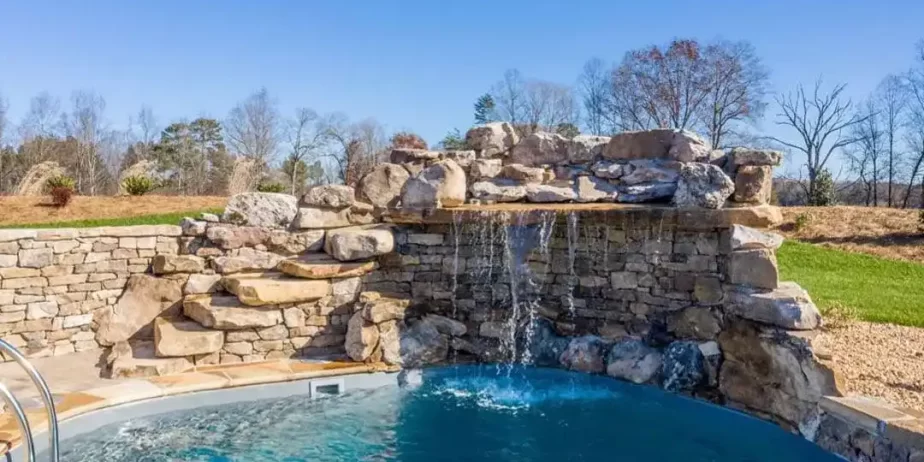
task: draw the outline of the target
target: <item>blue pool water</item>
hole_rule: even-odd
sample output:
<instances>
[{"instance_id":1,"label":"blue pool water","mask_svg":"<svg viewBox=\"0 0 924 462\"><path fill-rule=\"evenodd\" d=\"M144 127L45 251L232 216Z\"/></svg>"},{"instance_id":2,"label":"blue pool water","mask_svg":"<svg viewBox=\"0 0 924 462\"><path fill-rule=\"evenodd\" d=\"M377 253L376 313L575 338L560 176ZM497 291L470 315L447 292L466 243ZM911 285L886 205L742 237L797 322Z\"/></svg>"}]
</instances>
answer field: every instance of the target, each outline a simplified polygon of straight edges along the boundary
<instances>
[{"instance_id":1,"label":"blue pool water","mask_svg":"<svg viewBox=\"0 0 924 462\"><path fill-rule=\"evenodd\" d=\"M457 366L426 370L418 387L388 387L346 393L335 397L311 400L302 396L212 407L148 417L108 426L65 442L61 460L69 462L103 462L229 461L242 462L369 461L648 461L834 461L839 460L812 444L773 425L716 406L603 377L548 369L522 368L505 369L492 366Z\"/></svg>"}]
</instances>

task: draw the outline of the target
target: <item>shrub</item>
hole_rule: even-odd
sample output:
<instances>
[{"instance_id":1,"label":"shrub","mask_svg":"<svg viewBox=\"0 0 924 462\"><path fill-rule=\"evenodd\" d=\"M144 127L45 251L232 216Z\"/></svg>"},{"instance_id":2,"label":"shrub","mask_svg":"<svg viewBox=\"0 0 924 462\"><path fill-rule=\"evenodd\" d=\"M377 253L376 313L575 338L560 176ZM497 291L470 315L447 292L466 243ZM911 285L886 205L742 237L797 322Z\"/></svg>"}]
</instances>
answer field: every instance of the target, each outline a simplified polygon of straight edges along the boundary
<instances>
[{"instance_id":1,"label":"shrub","mask_svg":"<svg viewBox=\"0 0 924 462\"><path fill-rule=\"evenodd\" d=\"M278 193L283 193L287 190L286 186L280 183L276 182L269 182L265 183L262 183L257 186L257 192Z\"/></svg>"},{"instance_id":2,"label":"shrub","mask_svg":"<svg viewBox=\"0 0 924 462\"><path fill-rule=\"evenodd\" d=\"M134 176L129 176L123 179L122 185L127 193L133 196L141 196L151 191L157 187L154 180L147 176L143 175L132 175Z\"/></svg>"},{"instance_id":3,"label":"shrub","mask_svg":"<svg viewBox=\"0 0 924 462\"><path fill-rule=\"evenodd\" d=\"M795 217L794 227L796 232L799 232L803 230L811 223L812 219L811 214L807 213L801 213Z\"/></svg>"},{"instance_id":4,"label":"shrub","mask_svg":"<svg viewBox=\"0 0 924 462\"><path fill-rule=\"evenodd\" d=\"M60 186L52 187L50 192L52 200L53 205L57 207L64 207L68 205L72 198L74 194L74 189L69 187Z\"/></svg>"},{"instance_id":5,"label":"shrub","mask_svg":"<svg viewBox=\"0 0 924 462\"><path fill-rule=\"evenodd\" d=\"M53 177L52 177L47 180L46 187L50 190L57 188L67 188L73 191L75 188L76 184L75 180L71 177L64 175L58 175Z\"/></svg>"},{"instance_id":6,"label":"shrub","mask_svg":"<svg viewBox=\"0 0 924 462\"><path fill-rule=\"evenodd\" d=\"M817 174L814 186L810 194L809 201L809 205L814 206L833 206L836 202L836 191L834 180L830 172L826 169L822 169Z\"/></svg>"}]
</instances>

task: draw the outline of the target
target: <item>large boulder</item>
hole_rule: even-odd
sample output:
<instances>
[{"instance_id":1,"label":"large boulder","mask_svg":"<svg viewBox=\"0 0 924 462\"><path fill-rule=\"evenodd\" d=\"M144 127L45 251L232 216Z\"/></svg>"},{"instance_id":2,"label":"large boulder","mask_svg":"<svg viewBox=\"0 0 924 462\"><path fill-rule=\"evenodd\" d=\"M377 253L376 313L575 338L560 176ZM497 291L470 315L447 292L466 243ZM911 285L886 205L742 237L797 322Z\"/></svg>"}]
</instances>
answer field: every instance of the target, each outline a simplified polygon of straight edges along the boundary
<instances>
[{"instance_id":1,"label":"large boulder","mask_svg":"<svg viewBox=\"0 0 924 462\"><path fill-rule=\"evenodd\" d=\"M735 147L729 154L729 162L733 167L746 166L779 166L782 160L782 152L771 150L763 150L739 147Z\"/></svg>"},{"instance_id":2,"label":"large boulder","mask_svg":"<svg viewBox=\"0 0 924 462\"><path fill-rule=\"evenodd\" d=\"M345 345L346 352L349 357L355 361L364 362L372 358L374 352L379 345L379 330L376 325L363 319L362 312L356 312L350 319L347 326L347 331Z\"/></svg>"},{"instance_id":3,"label":"large boulder","mask_svg":"<svg viewBox=\"0 0 924 462\"><path fill-rule=\"evenodd\" d=\"M277 266L277 270L290 276L308 279L322 279L345 278L362 276L376 269L378 265L375 261L341 262L323 254L305 254L296 259L289 259L281 260Z\"/></svg>"},{"instance_id":4,"label":"large boulder","mask_svg":"<svg viewBox=\"0 0 924 462\"><path fill-rule=\"evenodd\" d=\"M729 283L762 289L776 289L779 281L777 262L775 254L772 250L766 249L732 251L729 257L728 268Z\"/></svg>"},{"instance_id":5,"label":"large boulder","mask_svg":"<svg viewBox=\"0 0 924 462\"><path fill-rule=\"evenodd\" d=\"M674 132L670 149L667 156L671 159L683 162L710 162L713 157L713 150L709 143L702 139L694 133L684 130Z\"/></svg>"},{"instance_id":6,"label":"large boulder","mask_svg":"<svg viewBox=\"0 0 924 462\"><path fill-rule=\"evenodd\" d=\"M96 339L100 344L106 346L127 340L135 336L145 336L144 328L152 328L152 323L158 316L179 311L182 298L182 280L155 277L142 274L137 274L129 277L125 290L115 306L99 311L95 320L99 326ZM147 331L148 336L153 332Z\"/></svg>"},{"instance_id":7,"label":"large boulder","mask_svg":"<svg viewBox=\"0 0 924 462\"><path fill-rule=\"evenodd\" d=\"M156 356L155 349L153 341L138 341L130 342L124 341L116 344L111 348L110 353L106 356L105 361L108 366L108 377L113 379L126 378L139 378L155 376L173 375L190 369L195 365L189 359L182 357L160 358Z\"/></svg>"},{"instance_id":8,"label":"large boulder","mask_svg":"<svg viewBox=\"0 0 924 462\"><path fill-rule=\"evenodd\" d=\"M503 164L501 159L475 159L470 165L468 171L468 180L474 182L492 179L500 175L500 174L503 169Z\"/></svg>"},{"instance_id":9,"label":"large boulder","mask_svg":"<svg viewBox=\"0 0 924 462\"><path fill-rule=\"evenodd\" d=\"M606 343L599 337L587 335L587 336L577 337L572 339L567 347L560 357L561 365L566 368L582 372L595 373L602 373L605 369L605 355Z\"/></svg>"},{"instance_id":10,"label":"large boulder","mask_svg":"<svg viewBox=\"0 0 924 462\"><path fill-rule=\"evenodd\" d=\"M302 202L305 206L326 208L341 209L351 206L356 202L354 190L352 187L345 185L319 185L311 188L303 195Z\"/></svg>"},{"instance_id":11,"label":"large boulder","mask_svg":"<svg viewBox=\"0 0 924 462\"><path fill-rule=\"evenodd\" d=\"M656 129L652 130L623 132L613 136L603 151L603 158L614 160L649 159L663 159L667 158L673 141L674 131L670 129Z\"/></svg>"},{"instance_id":12,"label":"large boulder","mask_svg":"<svg viewBox=\"0 0 924 462\"><path fill-rule=\"evenodd\" d=\"M613 377L639 384L648 383L657 377L661 367L662 361L661 353L657 350L650 347L640 340L630 338L626 338L614 343L607 356L606 373Z\"/></svg>"},{"instance_id":13,"label":"large boulder","mask_svg":"<svg viewBox=\"0 0 924 462\"><path fill-rule=\"evenodd\" d=\"M560 202L568 202L572 201L576 198L576 194L572 186L566 183L560 184L527 184L526 189L527 201L537 203Z\"/></svg>"},{"instance_id":14,"label":"large boulder","mask_svg":"<svg viewBox=\"0 0 924 462\"><path fill-rule=\"evenodd\" d=\"M559 164L568 163L569 159L569 140L561 135L553 133L543 132L535 132L522 139L513 149L508 160L509 163L521 164L527 166L537 166L547 164Z\"/></svg>"},{"instance_id":15,"label":"large boulder","mask_svg":"<svg viewBox=\"0 0 924 462\"><path fill-rule=\"evenodd\" d=\"M359 183L356 192L358 198L379 208L393 208L397 206L400 200L402 188L410 176L407 170L401 165L390 163L383 163L374 167L372 171L362 178Z\"/></svg>"},{"instance_id":16,"label":"large boulder","mask_svg":"<svg viewBox=\"0 0 924 462\"><path fill-rule=\"evenodd\" d=\"M467 145L474 150L479 158L486 158L507 155L511 149L519 143L520 138L515 129L510 123L504 122L495 122L475 127L474 127L467 132L465 137Z\"/></svg>"},{"instance_id":17,"label":"large boulder","mask_svg":"<svg viewBox=\"0 0 924 462\"><path fill-rule=\"evenodd\" d=\"M54 177L67 174L66 172L57 162L51 161L47 161L32 165L20 181L16 189L16 195L21 196L39 196L44 195L47 191L47 184L48 180Z\"/></svg>"},{"instance_id":18,"label":"large boulder","mask_svg":"<svg viewBox=\"0 0 924 462\"><path fill-rule=\"evenodd\" d=\"M339 228L349 226L371 224L374 220L374 215L362 211L358 212L353 208L342 208L338 209L322 207L300 207L293 223L293 227L299 229L320 229Z\"/></svg>"},{"instance_id":19,"label":"large boulder","mask_svg":"<svg viewBox=\"0 0 924 462\"><path fill-rule=\"evenodd\" d=\"M379 324L390 321L403 320L410 303L409 299L384 296L378 293L368 292L361 295L362 308L360 310L365 320L372 323Z\"/></svg>"},{"instance_id":20,"label":"large boulder","mask_svg":"<svg viewBox=\"0 0 924 462\"><path fill-rule=\"evenodd\" d=\"M572 164L586 164L593 161L602 155L606 145L610 142L610 137L593 135L578 135L568 141L568 161Z\"/></svg>"},{"instance_id":21,"label":"large boulder","mask_svg":"<svg viewBox=\"0 0 924 462\"><path fill-rule=\"evenodd\" d=\"M372 228L352 227L350 228L342 228L328 231L325 241L324 249L327 254L341 261L351 261L365 259L389 253L394 250L395 242L393 234L389 228Z\"/></svg>"},{"instance_id":22,"label":"large boulder","mask_svg":"<svg viewBox=\"0 0 924 462\"><path fill-rule=\"evenodd\" d=\"M298 213L297 200L294 196L285 194L275 193L247 192L236 195L230 198L222 216L222 221L239 225L268 228L287 228Z\"/></svg>"},{"instance_id":23,"label":"large boulder","mask_svg":"<svg viewBox=\"0 0 924 462\"><path fill-rule=\"evenodd\" d=\"M759 204L765 204L769 202L771 198L772 188L772 167L768 166L757 166L747 165L738 167L735 177L735 189L733 200L737 202Z\"/></svg>"},{"instance_id":24,"label":"large boulder","mask_svg":"<svg viewBox=\"0 0 924 462\"><path fill-rule=\"evenodd\" d=\"M484 201L501 202L514 202L522 200L526 197L526 187L512 180L499 179L488 181L482 181L476 182L471 185L470 190L473 198Z\"/></svg>"},{"instance_id":25,"label":"large boulder","mask_svg":"<svg viewBox=\"0 0 924 462\"><path fill-rule=\"evenodd\" d=\"M538 167L531 167L520 164L509 164L504 166L500 176L508 179L515 180L521 183L543 183L552 179L553 174L544 168Z\"/></svg>"},{"instance_id":26,"label":"large boulder","mask_svg":"<svg viewBox=\"0 0 924 462\"><path fill-rule=\"evenodd\" d=\"M726 312L742 318L790 330L811 330L817 328L821 322L821 316L807 292L794 282L782 282L777 289L768 292L754 290L742 287L729 293L726 305Z\"/></svg>"},{"instance_id":27,"label":"large boulder","mask_svg":"<svg viewBox=\"0 0 924 462\"><path fill-rule=\"evenodd\" d=\"M449 350L449 341L448 337L440 333L436 323L431 322L426 319L422 319L414 322L400 332L400 362L405 367L418 367L442 362L446 360Z\"/></svg>"},{"instance_id":28,"label":"large boulder","mask_svg":"<svg viewBox=\"0 0 924 462\"><path fill-rule=\"evenodd\" d=\"M662 367L662 385L665 390L676 392L691 392L701 385L706 377L706 365L705 358L697 342L689 341L675 341L665 349Z\"/></svg>"},{"instance_id":29,"label":"large boulder","mask_svg":"<svg viewBox=\"0 0 924 462\"><path fill-rule=\"evenodd\" d=\"M674 197L674 202L676 206L684 208L693 207L715 209L721 208L734 190L734 183L720 168L712 164L696 163L684 163L680 171L680 177Z\"/></svg>"},{"instance_id":30,"label":"large boulder","mask_svg":"<svg viewBox=\"0 0 924 462\"><path fill-rule=\"evenodd\" d=\"M517 336L517 341L523 343L521 350L528 352L527 362L537 366L546 367L557 367L561 364L560 359L562 355L568 347L570 343L570 339L557 334L553 327L551 322L546 319L540 318L533 321L533 330L532 335L526 335L522 334Z\"/></svg>"},{"instance_id":31,"label":"large boulder","mask_svg":"<svg viewBox=\"0 0 924 462\"><path fill-rule=\"evenodd\" d=\"M612 137L603 152L603 157L611 160L626 159L667 159L685 162L708 162L712 155L712 150L709 144L691 132L683 130L661 129L624 132Z\"/></svg>"},{"instance_id":32,"label":"large boulder","mask_svg":"<svg viewBox=\"0 0 924 462\"><path fill-rule=\"evenodd\" d=\"M618 187L603 179L589 176L579 176L574 180L575 200L582 203L593 202L612 202L616 200L618 196Z\"/></svg>"},{"instance_id":33,"label":"large boulder","mask_svg":"<svg viewBox=\"0 0 924 462\"><path fill-rule=\"evenodd\" d=\"M456 207L464 204L466 196L466 176L464 171L455 161L447 159L435 163L407 181L402 189L401 200L402 207L416 209L428 209L444 207Z\"/></svg>"},{"instance_id":34,"label":"large boulder","mask_svg":"<svg viewBox=\"0 0 924 462\"><path fill-rule=\"evenodd\" d=\"M627 162L623 169L623 173L619 178L619 183L623 185L635 185L657 183L676 183L679 179L679 174L682 164L674 161L667 161L656 159L640 159Z\"/></svg>"},{"instance_id":35,"label":"large boulder","mask_svg":"<svg viewBox=\"0 0 924 462\"><path fill-rule=\"evenodd\" d=\"M817 403L823 395L840 395L834 372L815 358L809 343L806 339L778 329L759 329L747 323L739 322L729 327L720 334L719 341L724 358L719 377L719 389L731 405L770 415L794 429L817 415Z\"/></svg>"}]
</instances>

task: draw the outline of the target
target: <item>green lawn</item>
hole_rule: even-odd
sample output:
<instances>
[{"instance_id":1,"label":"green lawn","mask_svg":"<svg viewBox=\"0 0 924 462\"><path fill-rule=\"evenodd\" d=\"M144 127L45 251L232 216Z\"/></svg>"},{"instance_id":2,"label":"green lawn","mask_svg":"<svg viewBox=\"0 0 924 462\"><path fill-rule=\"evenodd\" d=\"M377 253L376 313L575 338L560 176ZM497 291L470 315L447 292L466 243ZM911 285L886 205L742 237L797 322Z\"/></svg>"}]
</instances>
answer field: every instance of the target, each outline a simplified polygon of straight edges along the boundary
<instances>
[{"instance_id":1,"label":"green lawn","mask_svg":"<svg viewBox=\"0 0 924 462\"><path fill-rule=\"evenodd\" d=\"M777 253L781 279L795 281L808 291L819 308L824 310L839 303L853 309L862 320L924 327L924 265L915 263L889 260L867 255L840 251L795 241L786 241Z\"/></svg>"},{"instance_id":2,"label":"green lawn","mask_svg":"<svg viewBox=\"0 0 924 462\"><path fill-rule=\"evenodd\" d=\"M177 225L183 217L196 217L203 213L210 213L221 214L223 209L207 209L205 210L197 210L165 214L143 215L132 217L111 218L79 220L75 221L64 221L40 223L17 224L0 226L0 228L81 228L109 226L155 225L160 224L166 224Z\"/></svg>"}]
</instances>

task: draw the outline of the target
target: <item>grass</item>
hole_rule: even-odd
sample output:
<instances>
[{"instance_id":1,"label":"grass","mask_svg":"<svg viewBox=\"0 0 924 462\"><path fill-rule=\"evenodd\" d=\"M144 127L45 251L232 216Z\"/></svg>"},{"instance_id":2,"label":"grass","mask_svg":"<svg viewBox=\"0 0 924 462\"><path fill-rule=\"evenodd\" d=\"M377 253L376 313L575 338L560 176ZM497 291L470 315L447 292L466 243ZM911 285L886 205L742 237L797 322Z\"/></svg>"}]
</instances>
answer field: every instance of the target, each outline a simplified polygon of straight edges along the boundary
<instances>
[{"instance_id":1,"label":"grass","mask_svg":"<svg viewBox=\"0 0 924 462\"><path fill-rule=\"evenodd\" d=\"M122 219L140 217L187 214L207 210L224 208L227 202L227 197L203 196L170 196L146 195L142 196L75 196L66 207L52 207L47 196L0 196L0 227L20 227L27 225L34 227L93 226L103 223L123 224ZM150 223L151 218L145 218L139 223ZM153 220L171 220L172 216ZM104 222L99 220L119 220L114 222Z\"/></svg>"},{"instance_id":2,"label":"grass","mask_svg":"<svg viewBox=\"0 0 924 462\"><path fill-rule=\"evenodd\" d=\"M130 217L86 219L80 220L31 223L2 225L0 229L5 228L83 228L107 226L159 225L160 224L167 224L174 225L178 224L183 217L195 217L202 213L210 213L221 214L222 209L218 208L199 210L161 214L142 215Z\"/></svg>"},{"instance_id":3,"label":"grass","mask_svg":"<svg viewBox=\"0 0 924 462\"><path fill-rule=\"evenodd\" d=\"M846 307L861 320L924 327L924 265L912 262L892 260L869 255L847 252L796 241L786 241L777 253L781 279L795 281L808 291L815 302L822 311Z\"/></svg>"}]
</instances>

